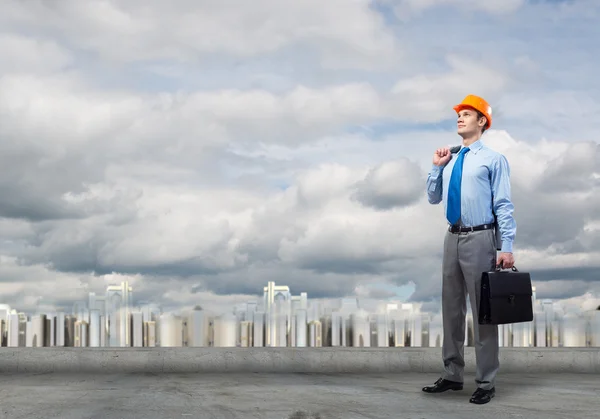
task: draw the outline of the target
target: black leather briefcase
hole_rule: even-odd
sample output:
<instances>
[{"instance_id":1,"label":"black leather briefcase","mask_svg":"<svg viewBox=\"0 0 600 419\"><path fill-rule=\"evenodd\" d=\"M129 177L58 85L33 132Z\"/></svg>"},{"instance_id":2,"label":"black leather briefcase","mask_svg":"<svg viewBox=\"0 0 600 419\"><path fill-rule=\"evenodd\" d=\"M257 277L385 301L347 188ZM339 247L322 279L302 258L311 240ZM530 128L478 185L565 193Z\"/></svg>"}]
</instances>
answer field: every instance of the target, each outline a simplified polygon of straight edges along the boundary
<instances>
[{"instance_id":1,"label":"black leather briefcase","mask_svg":"<svg viewBox=\"0 0 600 419\"><path fill-rule=\"evenodd\" d=\"M495 325L516 323L533 321L532 285L529 273L519 272L515 266L511 271L503 271L499 269L493 272L482 272L480 304L478 320L479 324L486 324Z\"/></svg>"}]
</instances>

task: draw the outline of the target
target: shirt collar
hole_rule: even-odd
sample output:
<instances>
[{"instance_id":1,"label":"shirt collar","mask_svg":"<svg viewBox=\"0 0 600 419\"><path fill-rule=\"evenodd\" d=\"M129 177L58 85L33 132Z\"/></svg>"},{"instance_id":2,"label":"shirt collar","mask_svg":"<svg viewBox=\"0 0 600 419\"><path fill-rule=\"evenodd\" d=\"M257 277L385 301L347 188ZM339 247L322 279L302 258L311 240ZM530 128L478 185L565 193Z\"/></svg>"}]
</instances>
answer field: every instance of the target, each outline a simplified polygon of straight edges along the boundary
<instances>
[{"instance_id":1,"label":"shirt collar","mask_svg":"<svg viewBox=\"0 0 600 419\"><path fill-rule=\"evenodd\" d=\"M475 154L483 147L481 140L477 140L477 141L473 143L467 148L471 149L469 150ZM465 147L461 147L461 149L463 148Z\"/></svg>"}]
</instances>

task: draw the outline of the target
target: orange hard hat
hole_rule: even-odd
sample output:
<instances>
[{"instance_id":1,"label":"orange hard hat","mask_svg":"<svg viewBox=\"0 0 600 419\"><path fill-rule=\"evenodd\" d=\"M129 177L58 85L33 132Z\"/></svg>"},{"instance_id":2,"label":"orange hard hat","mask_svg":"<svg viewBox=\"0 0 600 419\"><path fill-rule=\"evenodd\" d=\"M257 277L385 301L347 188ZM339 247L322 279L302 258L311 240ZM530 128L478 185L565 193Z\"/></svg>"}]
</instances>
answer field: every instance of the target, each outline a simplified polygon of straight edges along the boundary
<instances>
[{"instance_id":1,"label":"orange hard hat","mask_svg":"<svg viewBox=\"0 0 600 419\"><path fill-rule=\"evenodd\" d=\"M482 113L487 119L486 129L490 129L492 122L492 109L490 105L482 98L478 96L472 95L467 95L461 103L453 107L453 108L457 113L466 108L472 108Z\"/></svg>"}]
</instances>

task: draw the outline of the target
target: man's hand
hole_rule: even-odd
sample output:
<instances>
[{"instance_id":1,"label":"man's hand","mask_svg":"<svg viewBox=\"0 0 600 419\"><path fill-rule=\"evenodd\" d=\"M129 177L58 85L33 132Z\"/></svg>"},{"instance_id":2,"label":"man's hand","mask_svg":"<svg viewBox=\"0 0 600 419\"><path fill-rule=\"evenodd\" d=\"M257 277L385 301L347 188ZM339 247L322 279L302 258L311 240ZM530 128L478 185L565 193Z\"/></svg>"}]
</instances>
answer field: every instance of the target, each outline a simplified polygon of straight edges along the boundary
<instances>
[{"instance_id":1,"label":"man's hand","mask_svg":"<svg viewBox=\"0 0 600 419\"><path fill-rule=\"evenodd\" d=\"M433 158L433 164L437 166L444 166L451 160L452 156L452 155L449 148L445 147L446 148L440 148L435 151Z\"/></svg>"},{"instance_id":2,"label":"man's hand","mask_svg":"<svg viewBox=\"0 0 600 419\"><path fill-rule=\"evenodd\" d=\"M509 269L513 267L514 265L514 258L512 253L503 252L498 255L497 262L497 266L504 269Z\"/></svg>"}]
</instances>

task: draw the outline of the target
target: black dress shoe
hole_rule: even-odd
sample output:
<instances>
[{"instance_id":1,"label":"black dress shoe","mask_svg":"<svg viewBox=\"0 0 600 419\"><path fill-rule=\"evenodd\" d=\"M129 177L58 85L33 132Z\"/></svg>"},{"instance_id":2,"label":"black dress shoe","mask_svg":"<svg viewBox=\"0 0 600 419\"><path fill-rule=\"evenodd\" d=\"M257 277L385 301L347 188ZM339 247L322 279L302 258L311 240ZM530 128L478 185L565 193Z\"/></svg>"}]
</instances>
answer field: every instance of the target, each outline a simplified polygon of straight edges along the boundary
<instances>
[{"instance_id":1,"label":"black dress shoe","mask_svg":"<svg viewBox=\"0 0 600 419\"><path fill-rule=\"evenodd\" d=\"M444 392L448 390L452 390L455 391L463 389L463 383L459 382L450 381L442 378L439 378L434 384L433 386L426 386L421 390L428 393L439 393Z\"/></svg>"},{"instance_id":2,"label":"black dress shoe","mask_svg":"<svg viewBox=\"0 0 600 419\"><path fill-rule=\"evenodd\" d=\"M493 388L489 390L485 390L481 388L478 388L473 394L470 400L470 403L479 404L484 404L489 402L495 395L495 388Z\"/></svg>"}]
</instances>

